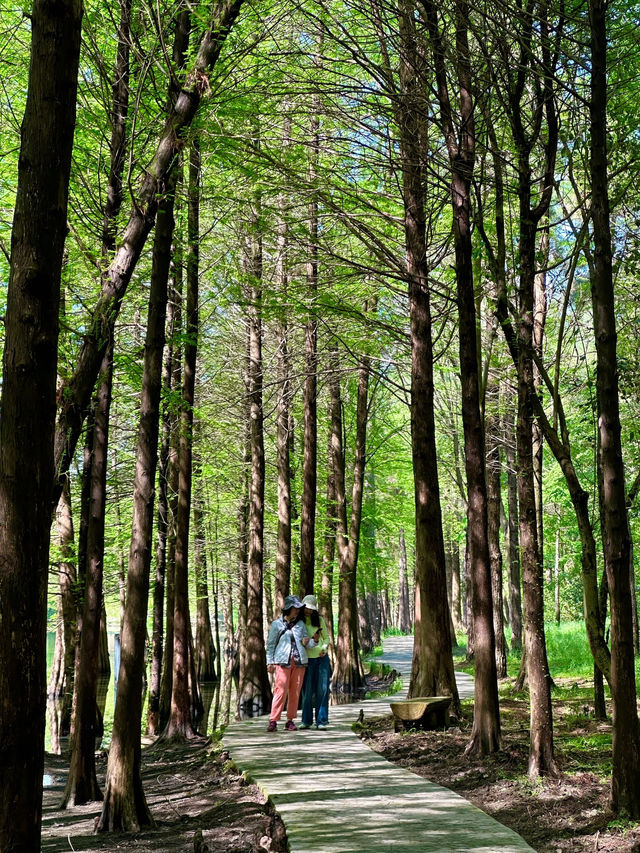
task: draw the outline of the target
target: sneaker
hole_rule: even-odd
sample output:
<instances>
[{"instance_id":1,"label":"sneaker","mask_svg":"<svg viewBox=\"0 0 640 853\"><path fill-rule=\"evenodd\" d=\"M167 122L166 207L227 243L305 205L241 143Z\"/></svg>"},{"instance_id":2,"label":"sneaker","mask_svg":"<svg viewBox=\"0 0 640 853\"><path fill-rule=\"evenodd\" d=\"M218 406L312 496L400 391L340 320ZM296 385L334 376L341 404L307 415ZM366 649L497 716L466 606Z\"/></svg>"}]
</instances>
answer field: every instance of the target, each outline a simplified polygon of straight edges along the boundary
<instances>
[{"instance_id":1,"label":"sneaker","mask_svg":"<svg viewBox=\"0 0 640 853\"><path fill-rule=\"evenodd\" d=\"M293 721L294 720L288 720L286 724L285 725L285 730L288 731L293 731L297 730L297 727Z\"/></svg>"},{"instance_id":2,"label":"sneaker","mask_svg":"<svg viewBox=\"0 0 640 853\"><path fill-rule=\"evenodd\" d=\"M319 730L325 730L328 728L327 724L323 723L321 723L316 726L316 728Z\"/></svg>"},{"instance_id":3,"label":"sneaker","mask_svg":"<svg viewBox=\"0 0 640 853\"><path fill-rule=\"evenodd\" d=\"M267 729L268 732L273 732L277 731L277 722L274 720L270 720Z\"/></svg>"},{"instance_id":4,"label":"sneaker","mask_svg":"<svg viewBox=\"0 0 640 853\"><path fill-rule=\"evenodd\" d=\"M298 728L302 730L306 730L311 728L311 725L309 724L303 723L302 722Z\"/></svg>"}]
</instances>

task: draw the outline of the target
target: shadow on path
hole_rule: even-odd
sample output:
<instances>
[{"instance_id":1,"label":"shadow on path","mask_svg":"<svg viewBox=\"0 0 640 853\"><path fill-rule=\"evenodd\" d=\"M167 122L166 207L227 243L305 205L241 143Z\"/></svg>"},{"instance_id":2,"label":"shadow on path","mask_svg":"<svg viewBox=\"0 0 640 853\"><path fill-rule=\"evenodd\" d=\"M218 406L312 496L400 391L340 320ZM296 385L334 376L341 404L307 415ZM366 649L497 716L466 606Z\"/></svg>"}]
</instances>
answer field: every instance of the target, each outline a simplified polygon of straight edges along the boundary
<instances>
[{"instance_id":1,"label":"shadow on path","mask_svg":"<svg viewBox=\"0 0 640 853\"><path fill-rule=\"evenodd\" d=\"M440 853L522 853L533 850L516 833L502 825L461 797L387 761L359 740L351 728L362 708L366 717L389 714L389 697L330 707L330 727L325 731L310 730L291 732L266 733L266 717L233 722L226 730L223 741L237 767L269 796L285 824L291 853L379 853L389 847L395 853L435 852ZM384 641L384 655L375 659L403 673L406 691L411 665L412 637L392 637ZM469 676L456 674L461 698L473 696L473 681Z\"/></svg>"}]
</instances>

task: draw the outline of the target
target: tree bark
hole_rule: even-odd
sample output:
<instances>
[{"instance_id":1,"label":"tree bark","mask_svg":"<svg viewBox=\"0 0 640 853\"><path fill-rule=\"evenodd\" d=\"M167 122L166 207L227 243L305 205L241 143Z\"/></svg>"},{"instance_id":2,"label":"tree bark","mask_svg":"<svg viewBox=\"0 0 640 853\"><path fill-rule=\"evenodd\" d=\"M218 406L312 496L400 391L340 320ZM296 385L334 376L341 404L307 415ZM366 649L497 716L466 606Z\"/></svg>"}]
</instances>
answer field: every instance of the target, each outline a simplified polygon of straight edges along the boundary
<instances>
[{"instance_id":1,"label":"tree bark","mask_svg":"<svg viewBox=\"0 0 640 853\"><path fill-rule=\"evenodd\" d=\"M121 641L121 658L112 738L107 769L104 804L97 826L98 831L136 831L153 824L141 781L141 748L142 688L145 665L146 624L153 541L154 490L158 453L158 440L168 282L173 226L173 206L163 201L154 246L144 359L139 428L137 440L133 519L127 578L127 591ZM175 192L175 179L166 187L169 194Z\"/></svg>"},{"instance_id":2,"label":"tree bark","mask_svg":"<svg viewBox=\"0 0 640 853\"><path fill-rule=\"evenodd\" d=\"M192 738L195 734L191 712L189 672L191 665L190 648L193 649L188 588L188 559L192 492L193 418L197 356L199 316L199 195L201 160L198 140L195 136L191 143L189 166L188 219L188 246L186 270L187 297L185 323L184 366L181 401L178 500L174 578L174 611L173 678L170 716L164 736L171 739ZM197 691L197 683L192 683L192 690Z\"/></svg>"},{"instance_id":3,"label":"tree bark","mask_svg":"<svg viewBox=\"0 0 640 853\"><path fill-rule=\"evenodd\" d=\"M537 263L538 267L534 280L533 337L533 347L540 361L542 357L547 310L546 274L549 258L549 216L548 211L544 216L544 223L540 231L537 254L539 259ZM544 435L541 427L535 419L533 425L533 467L535 494L538 544L540 558L544 567L544 525L543 502L543 453ZM539 371L534 362L534 392L540 396L542 381ZM550 577L550 571L546 574Z\"/></svg>"},{"instance_id":4,"label":"tree bark","mask_svg":"<svg viewBox=\"0 0 640 853\"><path fill-rule=\"evenodd\" d=\"M173 679L174 611L175 599L174 590L176 535L178 510L180 417L176 407L171 407L170 412L170 428L167 487L168 495L167 562L166 569L166 624L160 688L158 719L159 730L163 732L169 720ZM168 304L169 320L167 327L171 331L172 339L171 372L171 388L177 390L180 386L182 371L182 347L180 342L183 336L182 309L182 259L179 240L176 239L175 277L173 285L170 289L171 297Z\"/></svg>"},{"instance_id":5,"label":"tree bark","mask_svg":"<svg viewBox=\"0 0 640 853\"><path fill-rule=\"evenodd\" d=\"M60 556L58 572L58 585L59 593L55 651L53 664L48 685L48 697L53 706L51 718L55 718L55 738L52 725L52 751L60 754L60 738L70 733L75 674L75 662L78 640L77 610L76 606L77 588L76 567L72 560L74 535L70 489L68 479L64 486L56 513Z\"/></svg>"},{"instance_id":6,"label":"tree bark","mask_svg":"<svg viewBox=\"0 0 640 853\"><path fill-rule=\"evenodd\" d=\"M454 627L456 633L464 633L464 624L462 614L461 574L460 569L460 556L459 545L457 541L451 541L452 588L452 616Z\"/></svg>"},{"instance_id":7,"label":"tree bark","mask_svg":"<svg viewBox=\"0 0 640 853\"><path fill-rule=\"evenodd\" d=\"M505 452L507 468L508 535L509 574L510 621L512 633L511 648L519 651L522 647L522 610L518 504L515 441L512 416L513 409L509 402L512 398L510 393L506 405L506 416L504 420L505 436Z\"/></svg>"},{"instance_id":8,"label":"tree bark","mask_svg":"<svg viewBox=\"0 0 640 853\"><path fill-rule=\"evenodd\" d=\"M339 565L338 626L333 684L332 689L339 701L348 701L358 694L363 682L363 674L359 654L357 596L357 569L364 484L369 366L368 359L364 358L359 369L356 420L356 434L353 471L353 480L350 524L347 528L347 517L344 450L342 435L342 409L339 374L337 367L337 354L334 353L331 385L332 461L334 465L337 513L337 548Z\"/></svg>"},{"instance_id":9,"label":"tree bark","mask_svg":"<svg viewBox=\"0 0 640 853\"><path fill-rule=\"evenodd\" d=\"M289 594L291 578L292 530L291 505L291 472L289 426L291 401L292 397L290 356L289 349L289 334L287 314L283 313L280 323L278 357L277 448L278 496L278 520L275 581L275 613L281 613L284 598ZM276 272L277 287L285 305L288 300L288 249L289 243L284 194L280 194L279 200ZM283 131L283 148L287 148L291 130L291 121L286 119Z\"/></svg>"},{"instance_id":10,"label":"tree bark","mask_svg":"<svg viewBox=\"0 0 640 853\"><path fill-rule=\"evenodd\" d=\"M204 509L204 490L200 463L198 459L196 474L196 497L194 508L195 541L194 545L197 609L195 649L196 655L196 675L198 681L207 682L214 682L217 678L215 665L216 655L213 638L210 614L207 575L206 536Z\"/></svg>"},{"instance_id":11,"label":"tree bark","mask_svg":"<svg viewBox=\"0 0 640 853\"><path fill-rule=\"evenodd\" d=\"M324 618L329 632L331 649L334 655L335 647L333 604L333 584L337 529L337 515L335 477L332 455L332 424L330 420L328 434L327 460L326 511L326 521L325 525L321 588L318 597L319 611Z\"/></svg>"},{"instance_id":12,"label":"tree bark","mask_svg":"<svg viewBox=\"0 0 640 853\"><path fill-rule=\"evenodd\" d=\"M162 404L161 427L161 441L158 462L158 488L156 523L156 565L153 598L152 652L147 719L147 734L153 736L158 735L161 729L159 716L164 634L164 609L165 587L167 572L167 541L169 518L168 485L171 418L166 401ZM166 396L170 392L172 383L172 364L173 356L171 300L167 301L167 333L163 360L162 383ZM160 209L158 215L157 229L160 230ZM170 603L173 607L173 596Z\"/></svg>"},{"instance_id":13,"label":"tree bark","mask_svg":"<svg viewBox=\"0 0 640 853\"><path fill-rule=\"evenodd\" d=\"M315 528L317 477L317 318L315 314L318 286L318 200L314 185L317 180L320 120L319 111L319 97L312 96L313 112L311 118L310 143L309 182L312 188L308 212L308 253L306 278L310 309L305 332L305 381L303 394L304 426L300 545L300 592L302 596L314 593L315 541ZM319 65L318 57L322 49L322 29L320 28L317 38L315 65Z\"/></svg>"},{"instance_id":14,"label":"tree bark","mask_svg":"<svg viewBox=\"0 0 640 853\"><path fill-rule=\"evenodd\" d=\"M26 106L22 126L17 191L12 232L3 357L0 433L0 598L3 612L0 621L0 790L12 793L0 801L0 849L23 853L38 850L40 844L46 703L46 612L50 530L53 505L47 479L54 476L53 446L61 268L66 230L69 175L74 128L82 6L77 0L61 0L57 5L35 0L31 17L32 40Z\"/></svg>"},{"instance_id":15,"label":"tree bark","mask_svg":"<svg viewBox=\"0 0 640 853\"><path fill-rule=\"evenodd\" d=\"M232 648L233 662L233 676L237 687L240 679L241 657L245 653L248 617L248 560L249 538L249 479L251 468L251 406L250 387L251 333L250 323L246 322L246 345L243 374L243 382L245 391L243 408L244 412L243 461L241 479L241 492L238 511L237 573L238 577L237 616L237 629Z\"/></svg>"},{"instance_id":16,"label":"tree bark","mask_svg":"<svg viewBox=\"0 0 640 853\"><path fill-rule=\"evenodd\" d=\"M99 669L99 650L103 604L103 584L104 542L109 425L109 414L111 406L113 339L106 350L94 409L93 446L90 473L91 482L87 539L87 568L85 580L83 612L75 686L74 708L71 735L72 750L69 772L61 806L67 808L103 798L97 781L95 760L97 708L97 681Z\"/></svg>"},{"instance_id":17,"label":"tree bark","mask_svg":"<svg viewBox=\"0 0 640 853\"><path fill-rule=\"evenodd\" d=\"M409 588L407 570L407 555L404 529L401 528L399 532L399 562L398 585L398 612L397 625L399 630L404 634L409 634L411 630L410 605L409 596Z\"/></svg>"},{"instance_id":18,"label":"tree bark","mask_svg":"<svg viewBox=\"0 0 640 853\"><path fill-rule=\"evenodd\" d=\"M495 650L497 678L507 677L507 660L506 641L504 631L503 602L503 564L500 543L501 474L500 455L496 432L497 424L497 416L486 419L487 443L487 494L489 551L490 555L493 611L493 620L495 636Z\"/></svg>"},{"instance_id":19,"label":"tree bark","mask_svg":"<svg viewBox=\"0 0 640 853\"><path fill-rule=\"evenodd\" d=\"M613 760L610 799L612 810L632 819L640 818L640 731L638 722L634 659L632 611L629 575L630 538L626 502L619 408L616 326L607 164L607 4L603 0L590 0L589 9L591 28L591 99L590 103L592 204L591 217L593 225L594 263L590 273L597 362L597 386L599 445L599 466L602 488L601 498L603 547L610 597L611 625L611 690L613 706Z\"/></svg>"},{"instance_id":20,"label":"tree bark","mask_svg":"<svg viewBox=\"0 0 640 853\"><path fill-rule=\"evenodd\" d=\"M412 4L403 0L399 22L401 51L399 76L403 98L398 117L400 150L405 220L404 224L410 319L411 351L411 431L416 517L416 558L414 644L409 696L452 695L456 710L459 704L453 666L444 563L444 544L435 440L432 329L426 248L426 227L423 166L427 142L424 128L421 123L422 107L420 102L422 81L418 79L418 55Z\"/></svg>"},{"instance_id":21,"label":"tree bark","mask_svg":"<svg viewBox=\"0 0 640 853\"><path fill-rule=\"evenodd\" d=\"M554 592L555 620L557 625L560 625L561 620L560 601L560 530L556 529L555 551L554 574Z\"/></svg>"},{"instance_id":22,"label":"tree bark","mask_svg":"<svg viewBox=\"0 0 640 853\"><path fill-rule=\"evenodd\" d=\"M474 292L470 211L470 192L475 160L475 139L473 103L467 30L469 11L466 0L457 0L455 8L456 39L455 60L460 103L459 132L455 127L449 95L444 47L435 4L428 0L422 0L435 67L440 113L449 157L459 325L459 343L467 498L468 537L472 586L475 668L474 723L467 752L488 754L500 749L500 720L497 684L492 597L491 570L489 555L485 466L485 446L479 394L477 321Z\"/></svg>"},{"instance_id":23,"label":"tree bark","mask_svg":"<svg viewBox=\"0 0 640 853\"><path fill-rule=\"evenodd\" d=\"M71 707L71 700L73 692L75 649L77 644L75 591L76 581L76 567L72 561L74 536L70 489L68 479L63 489L56 513L60 558L58 566L58 586L59 594L55 653L47 691L48 697L63 698L63 703L60 715L59 734L66 734L69 730Z\"/></svg>"},{"instance_id":24,"label":"tree bark","mask_svg":"<svg viewBox=\"0 0 640 853\"><path fill-rule=\"evenodd\" d=\"M246 627L240 649L240 678L238 692L238 709L240 717L253 717L266 713L270 705L272 694L267 672L263 627L263 588L264 570L263 563L265 466L263 429L262 330L262 242L259 219L259 200L252 208L245 249L245 271L248 295L249 357L249 381L251 470L249 480L249 498Z\"/></svg>"},{"instance_id":25,"label":"tree bark","mask_svg":"<svg viewBox=\"0 0 640 853\"><path fill-rule=\"evenodd\" d=\"M542 567L538 549L533 463L532 421L533 417L531 400L534 394L532 349L535 228L529 208L529 178L528 169L520 172L521 221L520 262L521 267L518 372L518 418L516 432L518 468L518 489L520 528L520 549L523 586L524 626L530 699L530 750L528 771L531 778L543 774L555 775L556 769L553 747L553 731L550 684L545 635Z\"/></svg>"}]
</instances>

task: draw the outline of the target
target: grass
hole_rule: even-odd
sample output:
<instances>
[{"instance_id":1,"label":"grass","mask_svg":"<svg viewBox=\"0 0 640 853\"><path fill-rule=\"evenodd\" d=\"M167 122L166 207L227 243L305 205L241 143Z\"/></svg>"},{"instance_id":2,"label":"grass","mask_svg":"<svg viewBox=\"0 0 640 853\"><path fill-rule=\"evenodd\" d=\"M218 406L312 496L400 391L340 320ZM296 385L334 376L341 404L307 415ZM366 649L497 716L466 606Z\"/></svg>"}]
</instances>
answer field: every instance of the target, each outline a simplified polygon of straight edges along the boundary
<instances>
[{"instance_id":1,"label":"grass","mask_svg":"<svg viewBox=\"0 0 640 853\"><path fill-rule=\"evenodd\" d=\"M551 674L554 679L593 679L593 660L589 647L584 623L580 621L560 623L546 623L545 630L547 653ZM507 631L507 665L509 677L515 678L518 674L520 666L520 652L514 652L510 646L511 635ZM456 661L456 668L473 674L473 662L466 661L466 644L454 647L454 657ZM636 680L640 675L640 659L636 659Z\"/></svg>"}]
</instances>

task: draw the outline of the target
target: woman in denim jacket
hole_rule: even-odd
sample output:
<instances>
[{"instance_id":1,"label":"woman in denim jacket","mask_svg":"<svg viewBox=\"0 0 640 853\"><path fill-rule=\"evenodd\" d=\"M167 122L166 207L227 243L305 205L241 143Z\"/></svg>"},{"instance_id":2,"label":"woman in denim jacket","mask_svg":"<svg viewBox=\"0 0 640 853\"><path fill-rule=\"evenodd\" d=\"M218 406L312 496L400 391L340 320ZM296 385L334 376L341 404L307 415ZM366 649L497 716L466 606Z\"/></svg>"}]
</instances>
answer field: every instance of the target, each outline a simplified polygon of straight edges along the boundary
<instances>
[{"instance_id":1,"label":"woman in denim jacket","mask_svg":"<svg viewBox=\"0 0 640 853\"><path fill-rule=\"evenodd\" d=\"M293 721L296 717L300 692L308 660L306 647L313 648L317 642L309 636L300 612L303 606L301 601L296 596L290 595L284 599L282 617L274 620L270 627L266 648L267 666L269 673L276 673L272 706L268 731L275 732L287 699L287 720L284 730L293 731L298 728Z\"/></svg>"}]
</instances>

